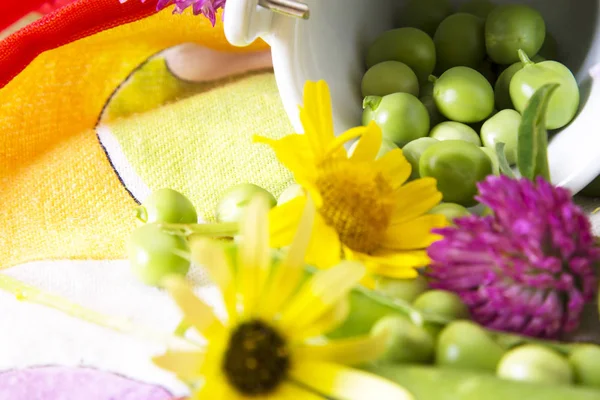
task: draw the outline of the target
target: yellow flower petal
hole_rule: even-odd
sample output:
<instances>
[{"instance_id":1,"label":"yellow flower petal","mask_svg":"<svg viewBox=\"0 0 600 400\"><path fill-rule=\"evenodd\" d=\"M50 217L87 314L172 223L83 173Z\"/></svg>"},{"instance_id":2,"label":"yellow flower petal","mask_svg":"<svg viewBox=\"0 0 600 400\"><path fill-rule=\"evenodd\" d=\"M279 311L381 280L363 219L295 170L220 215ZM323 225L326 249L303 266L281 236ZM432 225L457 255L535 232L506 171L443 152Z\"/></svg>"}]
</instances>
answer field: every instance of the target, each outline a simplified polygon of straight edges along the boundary
<instances>
[{"instance_id":1,"label":"yellow flower petal","mask_svg":"<svg viewBox=\"0 0 600 400\"><path fill-rule=\"evenodd\" d=\"M362 264L354 262L343 262L330 269L319 271L314 275L303 286L292 300L288 307L283 311L279 323L285 332L291 332L308 328L313 323L329 310L356 285L365 273L365 269Z\"/></svg>"},{"instance_id":2,"label":"yellow flower petal","mask_svg":"<svg viewBox=\"0 0 600 400\"><path fill-rule=\"evenodd\" d=\"M256 306L268 277L271 264L271 257L269 243L269 229L268 218L269 208L267 199L263 196L255 196L248 206L240 227L241 242L238 249L238 282L238 292L242 300L244 316L249 316L254 314Z\"/></svg>"},{"instance_id":3,"label":"yellow flower petal","mask_svg":"<svg viewBox=\"0 0 600 400\"><path fill-rule=\"evenodd\" d=\"M417 277L418 273L415 269L427 266L430 261L425 250L399 251L380 250L371 255L364 255L362 259L371 273L394 278L404 279Z\"/></svg>"},{"instance_id":4,"label":"yellow flower petal","mask_svg":"<svg viewBox=\"0 0 600 400\"><path fill-rule=\"evenodd\" d=\"M332 331L346 320L350 312L350 302L348 296L345 296L339 301L328 311L308 326L307 326L302 329L297 329L292 332L287 332L288 340L300 342L308 338L312 338L320 336Z\"/></svg>"},{"instance_id":5,"label":"yellow flower petal","mask_svg":"<svg viewBox=\"0 0 600 400\"><path fill-rule=\"evenodd\" d=\"M396 190L395 196L397 200L395 213L392 218L391 225L396 225L413 219L426 213L442 201L442 194L437 190L435 178L421 178L406 184Z\"/></svg>"},{"instance_id":6,"label":"yellow flower petal","mask_svg":"<svg viewBox=\"0 0 600 400\"><path fill-rule=\"evenodd\" d=\"M306 256L306 262L309 264L314 265L320 268L328 268L338 263L341 259L341 243L337 232L331 227L327 225L321 216L318 213L315 218L313 232L312 236Z\"/></svg>"},{"instance_id":7,"label":"yellow flower petal","mask_svg":"<svg viewBox=\"0 0 600 400\"><path fill-rule=\"evenodd\" d=\"M194 239L191 240L190 246L193 260L207 270L211 279L220 289L229 318L229 325L235 321L237 312L236 307L236 296L235 285L229 259L223 246L217 241L204 238Z\"/></svg>"},{"instance_id":8,"label":"yellow flower petal","mask_svg":"<svg viewBox=\"0 0 600 400\"><path fill-rule=\"evenodd\" d=\"M331 99L329 89L325 81L321 80L317 82L306 81L304 88L304 92L303 105L300 109L300 118L305 131L304 133L309 141L312 152L317 159L324 155L329 144L334 138L334 129L333 125Z\"/></svg>"},{"instance_id":9,"label":"yellow flower petal","mask_svg":"<svg viewBox=\"0 0 600 400\"><path fill-rule=\"evenodd\" d=\"M273 317L296 290L303 275L303 271L305 256L311 236L316 211L312 201L309 197L305 203L305 207L293 241L280 265L276 269L272 278L269 284L269 288L262 299L260 315L267 320Z\"/></svg>"},{"instance_id":10,"label":"yellow flower petal","mask_svg":"<svg viewBox=\"0 0 600 400\"><path fill-rule=\"evenodd\" d=\"M307 200L307 196L299 196L285 203L271 209L268 216L269 224L270 247L274 248L280 248L290 245L293 241L301 219Z\"/></svg>"},{"instance_id":11,"label":"yellow flower petal","mask_svg":"<svg viewBox=\"0 0 600 400\"><path fill-rule=\"evenodd\" d=\"M378 125L373 121L371 121L363 133L357 144L353 154L350 159L354 161L370 161L375 160L378 153L381 147L382 141L382 132Z\"/></svg>"},{"instance_id":12,"label":"yellow flower petal","mask_svg":"<svg viewBox=\"0 0 600 400\"><path fill-rule=\"evenodd\" d=\"M387 380L372 374L333 364L320 362L307 362L300 363L294 367L291 373L295 380L325 395L336 399L353 400L363 400L367 399L386 400L414 400L411 394L402 387Z\"/></svg>"},{"instance_id":13,"label":"yellow flower petal","mask_svg":"<svg viewBox=\"0 0 600 400\"><path fill-rule=\"evenodd\" d=\"M151 358L154 364L161 368L172 372L180 379L187 382L195 382L202 378L201 370L205 359L205 352L194 352L172 351L168 350L165 354Z\"/></svg>"},{"instance_id":14,"label":"yellow flower petal","mask_svg":"<svg viewBox=\"0 0 600 400\"><path fill-rule=\"evenodd\" d=\"M334 340L323 344L307 344L294 348L293 353L297 363L315 361L332 362L337 364L356 365L362 364L376 359L387 349L387 342L391 333L387 330L380 330L377 335L368 335L338 340Z\"/></svg>"},{"instance_id":15,"label":"yellow flower petal","mask_svg":"<svg viewBox=\"0 0 600 400\"><path fill-rule=\"evenodd\" d=\"M277 140L259 136L254 136L254 142L266 144L270 146L274 151L276 156L281 163L293 173L297 183L304 187L305 182L309 182L314 178L315 172L315 159L306 136L298 134L291 134Z\"/></svg>"},{"instance_id":16,"label":"yellow flower petal","mask_svg":"<svg viewBox=\"0 0 600 400\"><path fill-rule=\"evenodd\" d=\"M401 149L393 149L385 154L374 162L376 167L384 177L387 182L395 189L401 186L409 177L411 173L411 165L405 158Z\"/></svg>"},{"instance_id":17,"label":"yellow flower petal","mask_svg":"<svg viewBox=\"0 0 600 400\"><path fill-rule=\"evenodd\" d=\"M190 287L182 278L176 277L167 277L164 283L166 289L183 312L185 320L191 324L196 330L209 340L213 337L223 334L225 330L223 325L214 314L212 309L195 295Z\"/></svg>"},{"instance_id":18,"label":"yellow flower petal","mask_svg":"<svg viewBox=\"0 0 600 400\"><path fill-rule=\"evenodd\" d=\"M431 229L439 228L446 226L448 222L445 216L429 214L430 215L424 215L398 225L391 226L387 231L382 243L382 247L393 250L415 250L427 248L432 243L439 240L439 235L431 233Z\"/></svg>"},{"instance_id":19,"label":"yellow flower petal","mask_svg":"<svg viewBox=\"0 0 600 400\"><path fill-rule=\"evenodd\" d=\"M198 390L194 392L192 398L189 400L247 400L248 398L242 395L231 386L224 377L219 374L213 374L206 377L204 385Z\"/></svg>"},{"instance_id":20,"label":"yellow flower petal","mask_svg":"<svg viewBox=\"0 0 600 400\"><path fill-rule=\"evenodd\" d=\"M324 398L318 394L307 390L307 389L299 386L292 383L283 383L277 391L277 392L273 394L273 400L324 400ZM265 400L265 398L261 396L260 400ZM270 396L267 398L271 398Z\"/></svg>"},{"instance_id":21,"label":"yellow flower petal","mask_svg":"<svg viewBox=\"0 0 600 400\"><path fill-rule=\"evenodd\" d=\"M342 156L347 158L347 153L343 147L345 143L353 139L363 136L367 131L367 127L362 126L351 128L351 129L336 137L329 145L326 156L328 158L332 158L338 156Z\"/></svg>"}]
</instances>

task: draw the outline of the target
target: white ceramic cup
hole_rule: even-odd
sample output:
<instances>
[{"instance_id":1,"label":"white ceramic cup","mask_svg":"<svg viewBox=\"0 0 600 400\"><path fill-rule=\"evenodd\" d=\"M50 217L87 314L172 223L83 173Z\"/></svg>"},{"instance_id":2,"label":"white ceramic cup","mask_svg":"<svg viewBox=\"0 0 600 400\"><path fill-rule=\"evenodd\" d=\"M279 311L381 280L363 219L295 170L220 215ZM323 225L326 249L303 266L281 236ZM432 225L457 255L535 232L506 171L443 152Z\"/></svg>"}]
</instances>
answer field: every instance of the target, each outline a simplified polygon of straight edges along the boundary
<instances>
[{"instance_id":1,"label":"white ceramic cup","mask_svg":"<svg viewBox=\"0 0 600 400\"><path fill-rule=\"evenodd\" d=\"M304 20L275 13L258 5L258 0L227 0L225 11L225 33L229 42L237 46L246 46L260 37L271 46L275 76L284 107L296 131L302 133L298 110L305 81L325 79L330 87L332 98L334 122L338 134L361 123L361 105L360 82L365 70L363 58L367 47L381 33L394 27L404 2L400 0L302 0L310 8L310 19ZM549 31L558 41L561 61L574 71L581 88L582 98L581 109L575 120L552 139L549 146L550 171L553 183L577 193L600 173L600 0L521 0L520 3L532 5L543 14ZM491 0L495 3L517 2L515 0ZM454 0L455 5L466 1Z\"/></svg>"}]
</instances>

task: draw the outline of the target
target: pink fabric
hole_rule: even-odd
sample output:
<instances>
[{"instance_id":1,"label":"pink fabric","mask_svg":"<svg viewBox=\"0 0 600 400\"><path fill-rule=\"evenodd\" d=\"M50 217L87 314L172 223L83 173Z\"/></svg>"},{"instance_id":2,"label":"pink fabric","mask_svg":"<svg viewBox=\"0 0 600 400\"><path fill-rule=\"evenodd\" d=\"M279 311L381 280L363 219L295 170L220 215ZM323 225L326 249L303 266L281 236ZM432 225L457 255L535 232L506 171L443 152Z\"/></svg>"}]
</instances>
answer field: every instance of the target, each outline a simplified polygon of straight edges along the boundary
<instances>
[{"instance_id":1,"label":"pink fabric","mask_svg":"<svg viewBox=\"0 0 600 400\"><path fill-rule=\"evenodd\" d=\"M165 389L129 379L125 377L107 372L89 368L74 368L49 366L19 370L14 370L0 373L0 400L137 400L170 400L174 397Z\"/></svg>"}]
</instances>

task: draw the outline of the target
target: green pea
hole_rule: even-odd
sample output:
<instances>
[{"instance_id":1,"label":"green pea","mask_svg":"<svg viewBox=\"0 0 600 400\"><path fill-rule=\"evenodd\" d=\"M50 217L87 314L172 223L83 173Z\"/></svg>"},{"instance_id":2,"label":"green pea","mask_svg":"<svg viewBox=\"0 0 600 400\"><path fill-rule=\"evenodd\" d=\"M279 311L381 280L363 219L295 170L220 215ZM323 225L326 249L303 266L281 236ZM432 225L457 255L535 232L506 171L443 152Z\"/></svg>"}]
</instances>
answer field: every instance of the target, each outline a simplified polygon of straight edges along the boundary
<instances>
[{"instance_id":1,"label":"green pea","mask_svg":"<svg viewBox=\"0 0 600 400\"><path fill-rule=\"evenodd\" d=\"M575 381L583 385L595 387L600 387L600 346L589 344L580 344L569 354L569 361L574 372Z\"/></svg>"},{"instance_id":2,"label":"green pea","mask_svg":"<svg viewBox=\"0 0 600 400\"><path fill-rule=\"evenodd\" d=\"M558 45L556 39L548 32L546 32L546 36L543 44L537 55L537 56L545 59L546 60L558 60ZM537 62L545 60L536 60L533 56L532 60Z\"/></svg>"},{"instance_id":3,"label":"green pea","mask_svg":"<svg viewBox=\"0 0 600 400\"><path fill-rule=\"evenodd\" d=\"M430 126L434 126L447 119L441 114L436 105L432 94L427 96L423 96L419 98L421 102L426 108L428 112L430 120Z\"/></svg>"},{"instance_id":4,"label":"green pea","mask_svg":"<svg viewBox=\"0 0 600 400\"><path fill-rule=\"evenodd\" d=\"M470 123L482 121L490 115L494 108L494 92L490 84L485 77L475 70L467 67L454 67L443 73L439 78L435 80L434 93L434 98L436 105L442 114L449 119L457 122Z\"/></svg>"},{"instance_id":5,"label":"green pea","mask_svg":"<svg viewBox=\"0 0 600 400\"><path fill-rule=\"evenodd\" d=\"M394 93L401 92L409 93L418 96L419 94L419 85L417 77L410 67L403 63L398 61L385 61L375 65L368 70L363 77L361 87L363 98L370 95L383 96Z\"/></svg>"},{"instance_id":6,"label":"green pea","mask_svg":"<svg viewBox=\"0 0 600 400\"><path fill-rule=\"evenodd\" d=\"M389 140L384 138L382 141L381 146L376 156L376 160L380 158L387 153L395 149L399 149L399 147L393 142ZM348 155L350 156L355 153L353 152L355 151L357 146L358 146L359 141L355 141L351 146L349 150L348 151Z\"/></svg>"},{"instance_id":7,"label":"green pea","mask_svg":"<svg viewBox=\"0 0 600 400\"><path fill-rule=\"evenodd\" d=\"M183 237L166 232L157 224L146 224L137 228L133 233L129 239L127 249L132 272L143 282L149 285L159 286L163 278L172 274L183 276L187 275L190 265L189 256L190 250L186 240Z\"/></svg>"},{"instance_id":8,"label":"green pea","mask_svg":"<svg viewBox=\"0 0 600 400\"><path fill-rule=\"evenodd\" d=\"M367 51L366 62L368 68L385 61L398 61L404 63L413 70L421 84L427 81L429 75L433 72L436 62L436 57L435 46L432 38L422 31L418 29L410 27L404 27L387 31L378 37L371 45Z\"/></svg>"},{"instance_id":9,"label":"green pea","mask_svg":"<svg viewBox=\"0 0 600 400\"><path fill-rule=\"evenodd\" d=\"M488 16L491 11L496 7L496 5L487 0L472 0L465 3L458 8L458 12L469 13L477 16L485 20Z\"/></svg>"},{"instance_id":10,"label":"green pea","mask_svg":"<svg viewBox=\"0 0 600 400\"><path fill-rule=\"evenodd\" d=\"M383 97L373 96L369 96L364 99L363 106L364 110L363 115L363 124L366 125L372 120L376 122L381 129L384 138L389 140L401 147L407 143L418 138L426 136L429 130L429 117L426 107L414 96L407 93L395 93Z\"/></svg>"},{"instance_id":11,"label":"green pea","mask_svg":"<svg viewBox=\"0 0 600 400\"><path fill-rule=\"evenodd\" d=\"M444 215L451 223L454 219L472 215L468 210L468 209L458 204L452 203L442 203L432 208L427 214L439 214Z\"/></svg>"},{"instance_id":12,"label":"green pea","mask_svg":"<svg viewBox=\"0 0 600 400\"><path fill-rule=\"evenodd\" d=\"M497 114L498 111L495 108L490 115L485 119L481 121L474 123L467 124L468 126L472 128L475 132L480 134L481 130L481 128L486 121L488 119L492 117Z\"/></svg>"},{"instance_id":13,"label":"green pea","mask_svg":"<svg viewBox=\"0 0 600 400\"><path fill-rule=\"evenodd\" d=\"M504 353L504 349L497 343L492 338L485 330L473 322L462 320L452 322L445 327L439 335L436 347L436 365L452 367L458 369L469 369L483 371L495 371L497 365Z\"/></svg>"},{"instance_id":14,"label":"green pea","mask_svg":"<svg viewBox=\"0 0 600 400\"><path fill-rule=\"evenodd\" d=\"M400 299L411 302L428 289L428 282L423 276L419 275L417 278L411 279L396 279L384 277L377 277L375 281L375 290L376 290L391 298Z\"/></svg>"},{"instance_id":15,"label":"green pea","mask_svg":"<svg viewBox=\"0 0 600 400\"><path fill-rule=\"evenodd\" d=\"M501 72L494 86L494 95L495 105L497 109L501 110L514 108L510 95L510 83L515 74L523 68L524 64L520 61L519 61L509 66ZM531 61L537 62L546 61L537 54Z\"/></svg>"},{"instance_id":16,"label":"green pea","mask_svg":"<svg viewBox=\"0 0 600 400\"><path fill-rule=\"evenodd\" d=\"M492 173L492 164L490 158L477 146L471 143L459 140L445 140L432 145L424 151L419 162L420 177L434 177L437 181L437 187L443 196L443 201L455 203L468 207L476 204L474 197L477 193L476 184Z\"/></svg>"},{"instance_id":17,"label":"green pea","mask_svg":"<svg viewBox=\"0 0 600 400\"><path fill-rule=\"evenodd\" d=\"M448 0L409 0L403 9L402 9L400 22L401 26L412 27L420 29L427 33L428 35L433 36L440 23L449 15L452 13L452 6Z\"/></svg>"},{"instance_id":18,"label":"green pea","mask_svg":"<svg viewBox=\"0 0 600 400\"><path fill-rule=\"evenodd\" d=\"M441 290L431 290L422 294L414 301L413 306L421 311L446 318L450 320L466 319L470 318L469 310L459 296L452 292ZM460 211L463 215L469 215L468 210L464 209ZM459 205L455 205L453 206L460 207Z\"/></svg>"},{"instance_id":19,"label":"green pea","mask_svg":"<svg viewBox=\"0 0 600 400\"><path fill-rule=\"evenodd\" d=\"M518 134L521 121L521 115L515 110L507 109L501 111L486 121L481 128L481 138L485 147L495 150L497 143L505 143L505 155L509 165L514 165L517 160L517 150Z\"/></svg>"},{"instance_id":20,"label":"green pea","mask_svg":"<svg viewBox=\"0 0 600 400\"><path fill-rule=\"evenodd\" d=\"M379 320L372 328L372 334L378 334L382 331L389 331L389 337L385 351L383 355L379 357L379 361L398 363L423 363L431 361L434 355L434 339L424 329L415 325L406 318L399 316L388 316Z\"/></svg>"},{"instance_id":21,"label":"green pea","mask_svg":"<svg viewBox=\"0 0 600 400\"><path fill-rule=\"evenodd\" d=\"M292 200L297 197L302 196L304 193L303 187L298 184L292 184L292 185L285 189L281 194L277 200L277 205L280 205L288 202Z\"/></svg>"},{"instance_id":22,"label":"green pea","mask_svg":"<svg viewBox=\"0 0 600 400\"><path fill-rule=\"evenodd\" d=\"M512 101L510 97L510 83L515 74L519 71L525 66L520 61L513 64L507 68L499 75L498 79L495 84L494 91L495 106L500 110L508 109L512 109L514 107Z\"/></svg>"},{"instance_id":23,"label":"green pea","mask_svg":"<svg viewBox=\"0 0 600 400\"><path fill-rule=\"evenodd\" d=\"M197 223L198 218L195 208L189 199L182 194L172 189L165 188L154 191L147 197L141 207L138 208L138 218L144 222L151 223L157 222L172 223Z\"/></svg>"},{"instance_id":24,"label":"green pea","mask_svg":"<svg viewBox=\"0 0 600 400\"><path fill-rule=\"evenodd\" d=\"M438 140L433 138L428 137L424 137L412 141L405 145L402 149L403 154L406 159L411 165L412 169L410 179L412 180L420 178L419 163L421 156L425 151L429 147L434 144L438 142Z\"/></svg>"},{"instance_id":25,"label":"green pea","mask_svg":"<svg viewBox=\"0 0 600 400\"><path fill-rule=\"evenodd\" d=\"M437 73L441 73L453 67L460 66L464 66L474 68L478 68L483 61L486 55L486 51L484 37L484 20L471 14L463 13L456 13L446 18L439 26L433 38L436 50L436 56L437 62L436 69Z\"/></svg>"},{"instance_id":26,"label":"green pea","mask_svg":"<svg viewBox=\"0 0 600 400\"><path fill-rule=\"evenodd\" d=\"M498 365L497 372L498 377L511 380L520 381L533 382L545 384L570 384L573 380L573 372L566 358L551 349L538 345L527 344L516 348L509 351L503 356Z\"/></svg>"},{"instance_id":27,"label":"green pea","mask_svg":"<svg viewBox=\"0 0 600 400\"><path fill-rule=\"evenodd\" d=\"M521 49L530 57L536 55L544 43L546 32L546 28L544 20L539 12L531 7L526 5L516 4L507 4L505 5L500 5L493 9L488 16L485 26L485 38L487 53L494 62L501 64L510 64L519 61L518 50Z\"/></svg>"},{"instance_id":28,"label":"green pea","mask_svg":"<svg viewBox=\"0 0 600 400\"><path fill-rule=\"evenodd\" d=\"M550 98L546 114L546 127L551 130L560 128L570 123L578 111L580 96L578 85L573 73L564 65L555 61L545 61L537 63L530 61L523 51L519 51L524 66L521 70L517 71L510 82L510 96L515 109L522 114L531 97L540 87L550 83L556 83L560 85Z\"/></svg>"},{"instance_id":29,"label":"green pea","mask_svg":"<svg viewBox=\"0 0 600 400\"><path fill-rule=\"evenodd\" d=\"M217 205L216 212L216 217L219 222L238 222L241 218L246 208L254 196L259 195L265 196L269 203L270 207L276 206L277 201L273 195L264 189L254 184L245 183L229 188L223 195Z\"/></svg>"},{"instance_id":30,"label":"green pea","mask_svg":"<svg viewBox=\"0 0 600 400\"><path fill-rule=\"evenodd\" d=\"M490 148L486 147L480 147L481 150L490 158L492 165L492 173L497 176L500 175L499 162L499 160L495 149Z\"/></svg>"},{"instance_id":31,"label":"green pea","mask_svg":"<svg viewBox=\"0 0 600 400\"><path fill-rule=\"evenodd\" d=\"M446 121L435 126L430 132L430 137L440 141L449 140L461 140L469 142L481 147L481 141L478 134L469 126L462 123L451 121Z\"/></svg>"}]
</instances>

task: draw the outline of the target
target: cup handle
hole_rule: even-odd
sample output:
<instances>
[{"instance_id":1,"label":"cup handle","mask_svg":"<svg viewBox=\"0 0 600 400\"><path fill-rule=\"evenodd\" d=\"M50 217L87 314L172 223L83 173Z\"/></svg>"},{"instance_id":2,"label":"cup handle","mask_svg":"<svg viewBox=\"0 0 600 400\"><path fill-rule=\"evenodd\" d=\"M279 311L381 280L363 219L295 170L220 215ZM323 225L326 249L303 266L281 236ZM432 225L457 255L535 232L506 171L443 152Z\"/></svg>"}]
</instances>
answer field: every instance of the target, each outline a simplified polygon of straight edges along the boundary
<instances>
[{"instance_id":1,"label":"cup handle","mask_svg":"<svg viewBox=\"0 0 600 400\"><path fill-rule=\"evenodd\" d=\"M265 39L268 35L270 31L273 17L273 12L258 5L258 0L227 0L224 13L224 30L226 38L232 45L242 47L247 46L254 42L258 37Z\"/></svg>"}]
</instances>

